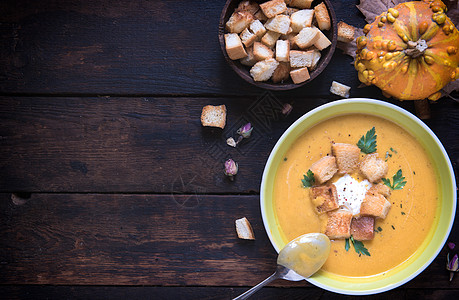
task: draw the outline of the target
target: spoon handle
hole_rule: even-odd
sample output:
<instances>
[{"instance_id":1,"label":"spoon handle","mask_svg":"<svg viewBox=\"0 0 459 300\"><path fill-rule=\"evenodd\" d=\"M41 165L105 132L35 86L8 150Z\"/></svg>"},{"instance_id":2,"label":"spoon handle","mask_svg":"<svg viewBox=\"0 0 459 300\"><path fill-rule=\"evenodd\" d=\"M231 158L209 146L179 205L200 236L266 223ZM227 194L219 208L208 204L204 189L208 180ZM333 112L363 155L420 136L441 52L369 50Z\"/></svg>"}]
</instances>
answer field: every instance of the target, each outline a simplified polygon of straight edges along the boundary
<instances>
[{"instance_id":1,"label":"spoon handle","mask_svg":"<svg viewBox=\"0 0 459 300\"><path fill-rule=\"evenodd\" d=\"M242 300L247 299L256 292L264 286L277 279L281 277L281 273L277 271L263 281L258 284L239 296L233 299L234 300Z\"/></svg>"}]
</instances>

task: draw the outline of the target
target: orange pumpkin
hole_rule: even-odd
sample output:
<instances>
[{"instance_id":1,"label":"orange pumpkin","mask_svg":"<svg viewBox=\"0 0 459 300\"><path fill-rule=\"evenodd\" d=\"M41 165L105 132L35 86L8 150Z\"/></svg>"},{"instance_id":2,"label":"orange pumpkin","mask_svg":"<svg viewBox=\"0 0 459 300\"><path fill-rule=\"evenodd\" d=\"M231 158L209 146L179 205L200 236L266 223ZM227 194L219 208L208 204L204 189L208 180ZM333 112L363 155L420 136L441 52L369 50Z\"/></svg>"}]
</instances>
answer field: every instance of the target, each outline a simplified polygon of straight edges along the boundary
<instances>
[{"instance_id":1,"label":"orange pumpkin","mask_svg":"<svg viewBox=\"0 0 459 300\"><path fill-rule=\"evenodd\" d=\"M379 87L386 96L390 96L402 100L419 100L424 99L437 100L441 95L440 90L448 83L459 78L459 32L451 21L446 15L446 6L440 0L425 0L402 3L376 17L374 22L365 26L364 31L365 35L357 38L357 54L355 62L355 67L358 71L359 80L367 85L373 84Z\"/></svg>"}]
</instances>

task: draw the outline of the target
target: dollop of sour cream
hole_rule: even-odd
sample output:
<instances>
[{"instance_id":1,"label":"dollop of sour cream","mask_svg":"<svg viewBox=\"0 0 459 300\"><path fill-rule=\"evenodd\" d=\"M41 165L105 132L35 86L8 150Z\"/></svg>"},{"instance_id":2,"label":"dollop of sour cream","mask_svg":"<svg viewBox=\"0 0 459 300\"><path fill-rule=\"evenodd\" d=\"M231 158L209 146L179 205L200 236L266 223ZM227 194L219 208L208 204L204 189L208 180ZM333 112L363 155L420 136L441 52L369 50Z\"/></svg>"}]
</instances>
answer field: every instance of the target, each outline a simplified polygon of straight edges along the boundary
<instances>
[{"instance_id":1,"label":"dollop of sour cream","mask_svg":"<svg viewBox=\"0 0 459 300\"><path fill-rule=\"evenodd\" d=\"M366 179L360 182L359 182L348 174L346 174L337 180L334 184L337 190L338 198L338 204L341 206L347 207L354 215L358 215L360 212L361 203L362 203L365 197L366 192L371 188L372 184Z\"/></svg>"}]
</instances>

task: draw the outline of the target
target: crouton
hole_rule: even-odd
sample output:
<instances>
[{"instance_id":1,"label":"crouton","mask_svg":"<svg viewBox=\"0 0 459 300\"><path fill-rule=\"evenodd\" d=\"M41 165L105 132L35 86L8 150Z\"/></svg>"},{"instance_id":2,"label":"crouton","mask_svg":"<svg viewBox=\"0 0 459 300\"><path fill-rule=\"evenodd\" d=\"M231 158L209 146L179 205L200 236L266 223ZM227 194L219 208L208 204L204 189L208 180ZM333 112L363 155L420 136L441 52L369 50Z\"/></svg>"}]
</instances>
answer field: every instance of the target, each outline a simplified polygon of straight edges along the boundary
<instances>
[{"instance_id":1,"label":"crouton","mask_svg":"<svg viewBox=\"0 0 459 300\"><path fill-rule=\"evenodd\" d=\"M330 239L345 239L350 237L350 230L352 218L353 214L349 211L344 209L341 209L333 211L327 213L328 217L325 233Z\"/></svg>"},{"instance_id":2,"label":"crouton","mask_svg":"<svg viewBox=\"0 0 459 300\"><path fill-rule=\"evenodd\" d=\"M288 31L290 27L290 19L288 16L284 15L278 15L273 18L270 19L264 24L265 28L271 31L276 32L282 34L287 34Z\"/></svg>"},{"instance_id":3,"label":"crouton","mask_svg":"<svg viewBox=\"0 0 459 300\"><path fill-rule=\"evenodd\" d=\"M201 115L201 123L203 126L224 128L226 124L226 106L224 105L216 106L208 105L203 107Z\"/></svg>"},{"instance_id":4,"label":"crouton","mask_svg":"<svg viewBox=\"0 0 459 300\"><path fill-rule=\"evenodd\" d=\"M377 153L373 153L371 154L367 154L360 163L360 170L367 179L372 182L377 182L387 174L388 170L388 164L384 160L380 159Z\"/></svg>"},{"instance_id":5,"label":"crouton","mask_svg":"<svg viewBox=\"0 0 459 300\"><path fill-rule=\"evenodd\" d=\"M246 11L252 14L252 15L256 15L254 14L259 11L260 7L259 6L256 2L247 0L239 3L238 7L235 10L235 12Z\"/></svg>"},{"instance_id":6,"label":"crouton","mask_svg":"<svg viewBox=\"0 0 459 300\"><path fill-rule=\"evenodd\" d=\"M321 30L329 30L331 26L331 22L327 7L326 6L323 2L318 5L314 7L315 14L315 18L317 22L320 29Z\"/></svg>"},{"instance_id":7,"label":"crouton","mask_svg":"<svg viewBox=\"0 0 459 300\"><path fill-rule=\"evenodd\" d=\"M362 202L360 209L360 216L371 216L376 218L380 218L384 219L387 215L391 206L390 202L381 194L376 194L366 193L364 200Z\"/></svg>"},{"instance_id":8,"label":"crouton","mask_svg":"<svg viewBox=\"0 0 459 300\"><path fill-rule=\"evenodd\" d=\"M240 38L242 42L246 47L250 47L257 39L257 36L251 32L250 31L248 28L246 28L241 32L240 37Z\"/></svg>"},{"instance_id":9,"label":"crouton","mask_svg":"<svg viewBox=\"0 0 459 300\"><path fill-rule=\"evenodd\" d=\"M377 184L372 186L367 192L368 193L376 194L380 194L387 198L390 197L391 193L391 190L387 185L379 183Z\"/></svg>"},{"instance_id":10,"label":"crouton","mask_svg":"<svg viewBox=\"0 0 459 300\"><path fill-rule=\"evenodd\" d=\"M242 11L238 12L234 12L229 19L226 24L226 29L231 33L241 33L248 26L249 26L252 21L254 21L254 18L252 14L246 11Z\"/></svg>"},{"instance_id":11,"label":"crouton","mask_svg":"<svg viewBox=\"0 0 459 300\"><path fill-rule=\"evenodd\" d=\"M235 60L246 57L247 55L241 40L238 35L239 34L233 33L227 33L229 34L225 34L225 45L226 51L231 60Z\"/></svg>"},{"instance_id":12,"label":"crouton","mask_svg":"<svg viewBox=\"0 0 459 300\"><path fill-rule=\"evenodd\" d=\"M264 15L264 14L262 10L261 9L257 11L254 15L254 16L256 19L261 21L264 22L269 19Z\"/></svg>"},{"instance_id":13,"label":"crouton","mask_svg":"<svg viewBox=\"0 0 459 300\"><path fill-rule=\"evenodd\" d=\"M241 64L248 66L253 66L257 61L253 53L253 47L249 47L246 49L247 55L247 57L240 59Z\"/></svg>"},{"instance_id":14,"label":"crouton","mask_svg":"<svg viewBox=\"0 0 459 300\"><path fill-rule=\"evenodd\" d=\"M263 24L259 20L255 20L249 25L249 29L259 38L261 38L266 32L266 30Z\"/></svg>"},{"instance_id":15,"label":"crouton","mask_svg":"<svg viewBox=\"0 0 459 300\"><path fill-rule=\"evenodd\" d=\"M238 219L235 222L236 230L237 234L240 239L253 240L255 240L254 232L250 223L246 217L242 217L244 218Z\"/></svg>"},{"instance_id":16,"label":"crouton","mask_svg":"<svg viewBox=\"0 0 459 300\"><path fill-rule=\"evenodd\" d=\"M285 4L284 0L273 0L265 2L259 5L265 16L269 18L269 19L274 17L279 14L283 13L287 8L286 4Z\"/></svg>"},{"instance_id":17,"label":"crouton","mask_svg":"<svg viewBox=\"0 0 459 300\"><path fill-rule=\"evenodd\" d=\"M325 186L315 186L310 189L312 197L312 202L315 207L318 214L322 214L339 208L338 200L338 196L336 186L332 184Z\"/></svg>"},{"instance_id":18,"label":"crouton","mask_svg":"<svg viewBox=\"0 0 459 300\"><path fill-rule=\"evenodd\" d=\"M349 25L342 21L341 20L338 24L337 40L341 42L345 42L345 43L353 41L354 37L355 29L353 26Z\"/></svg>"},{"instance_id":19,"label":"crouton","mask_svg":"<svg viewBox=\"0 0 459 300\"><path fill-rule=\"evenodd\" d=\"M297 8L295 8L287 7L287 10L282 13L283 14L287 16L291 17L291 15L300 10ZM287 3L286 3L287 5L289 4Z\"/></svg>"},{"instance_id":20,"label":"crouton","mask_svg":"<svg viewBox=\"0 0 459 300\"><path fill-rule=\"evenodd\" d=\"M292 32L285 35L281 35L280 39L289 41L291 51L293 49L298 49L294 41L297 34Z\"/></svg>"},{"instance_id":21,"label":"crouton","mask_svg":"<svg viewBox=\"0 0 459 300\"><path fill-rule=\"evenodd\" d=\"M313 19L314 14L314 10L312 9L304 9L294 13L291 17L291 25L293 32L300 32L303 28L307 27L311 27Z\"/></svg>"},{"instance_id":22,"label":"crouton","mask_svg":"<svg viewBox=\"0 0 459 300\"><path fill-rule=\"evenodd\" d=\"M262 37L261 41L262 43L271 48L272 48L275 46L276 42L279 38L281 34L276 32L270 31L269 31Z\"/></svg>"},{"instance_id":23,"label":"crouton","mask_svg":"<svg viewBox=\"0 0 459 300\"><path fill-rule=\"evenodd\" d=\"M273 82L276 83L282 82L288 80L290 76L290 71L291 69L289 63L284 62L280 62L278 66L274 72L271 79L272 79Z\"/></svg>"},{"instance_id":24,"label":"crouton","mask_svg":"<svg viewBox=\"0 0 459 300\"><path fill-rule=\"evenodd\" d=\"M255 42L253 46L253 53L256 60L259 61L264 60L268 58L273 58L274 53L273 52L272 50L263 44L259 42Z\"/></svg>"},{"instance_id":25,"label":"crouton","mask_svg":"<svg viewBox=\"0 0 459 300\"><path fill-rule=\"evenodd\" d=\"M307 67L302 67L304 68L298 68L290 71L290 76L295 84L298 84L303 82L309 79L310 77L310 75Z\"/></svg>"},{"instance_id":26,"label":"crouton","mask_svg":"<svg viewBox=\"0 0 459 300\"><path fill-rule=\"evenodd\" d=\"M336 158L333 156L325 156L311 165L310 169L314 174L314 176L316 184L321 184L331 179L338 170L338 168L336 162Z\"/></svg>"},{"instance_id":27,"label":"crouton","mask_svg":"<svg viewBox=\"0 0 459 300\"><path fill-rule=\"evenodd\" d=\"M315 43L319 37L318 30L314 28L306 27L301 30L295 38L294 41L297 46L302 49L304 49L309 47Z\"/></svg>"},{"instance_id":28,"label":"crouton","mask_svg":"<svg viewBox=\"0 0 459 300\"><path fill-rule=\"evenodd\" d=\"M310 8L312 3L315 0L291 0L289 5L292 7L295 7L303 9L306 8Z\"/></svg>"},{"instance_id":29,"label":"crouton","mask_svg":"<svg viewBox=\"0 0 459 300\"><path fill-rule=\"evenodd\" d=\"M314 51L313 54L313 59L311 67L309 67L310 70L314 70L318 64L319 61L321 57L321 55L320 51L316 50L312 50Z\"/></svg>"},{"instance_id":30,"label":"crouton","mask_svg":"<svg viewBox=\"0 0 459 300\"><path fill-rule=\"evenodd\" d=\"M331 42L326 36L323 32L316 28L316 29L318 32L318 36L319 36L315 42L314 41L314 46L320 51L330 46L331 44Z\"/></svg>"},{"instance_id":31,"label":"crouton","mask_svg":"<svg viewBox=\"0 0 459 300\"><path fill-rule=\"evenodd\" d=\"M360 217L358 218L353 218L351 222L350 232L354 239L360 241L372 240L374 237L374 225L375 221L373 217Z\"/></svg>"},{"instance_id":32,"label":"crouton","mask_svg":"<svg viewBox=\"0 0 459 300\"><path fill-rule=\"evenodd\" d=\"M278 60L280 62L288 62L289 60L290 45L289 41L281 40L277 40L276 43L276 60Z\"/></svg>"},{"instance_id":33,"label":"crouton","mask_svg":"<svg viewBox=\"0 0 459 300\"><path fill-rule=\"evenodd\" d=\"M296 67L311 67L313 63L314 59L314 52L313 50L309 51L305 51L291 50L289 54L290 58L290 63L291 67L295 68Z\"/></svg>"},{"instance_id":34,"label":"crouton","mask_svg":"<svg viewBox=\"0 0 459 300\"><path fill-rule=\"evenodd\" d=\"M330 92L336 95L340 96L344 98L349 98L350 94L350 89L352 89L348 86L335 81L332 81L332 84L330 88Z\"/></svg>"},{"instance_id":35,"label":"crouton","mask_svg":"<svg viewBox=\"0 0 459 300\"><path fill-rule=\"evenodd\" d=\"M268 59L261 61L258 62L251 68L250 73L254 81L266 81L270 79L273 74L279 63L273 58L268 58Z\"/></svg>"},{"instance_id":36,"label":"crouton","mask_svg":"<svg viewBox=\"0 0 459 300\"><path fill-rule=\"evenodd\" d=\"M351 144L339 143L333 143L332 146L332 154L335 156L340 175L341 174L350 173L354 171L358 166L359 159L360 155L360 148L355 145Z\"/></svg>"}]
</instances>

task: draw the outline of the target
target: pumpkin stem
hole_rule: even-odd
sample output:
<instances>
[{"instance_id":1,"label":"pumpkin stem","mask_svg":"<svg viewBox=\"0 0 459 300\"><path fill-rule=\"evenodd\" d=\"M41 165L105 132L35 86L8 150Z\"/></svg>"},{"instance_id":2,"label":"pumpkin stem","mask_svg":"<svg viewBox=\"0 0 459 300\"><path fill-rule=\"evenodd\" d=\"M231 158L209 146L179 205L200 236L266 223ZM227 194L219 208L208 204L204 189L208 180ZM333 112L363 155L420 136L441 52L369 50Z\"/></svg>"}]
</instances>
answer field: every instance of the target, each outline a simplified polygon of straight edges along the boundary
<instances>
[{"instance_id":1,"label":"pumpkin stem","mask_svg":"<svg viewBox=\"0 0 459 300\"><path fill-rule=\"evenodd\" d=\"M412 41L408 41L408 49L405 49L404 52L409 56L413 58L416 58L422 55L423 55L424 51L428 48L427 44L425 40L424 40L421 39L416 42Z\"/></svg>"}]
</instances>

